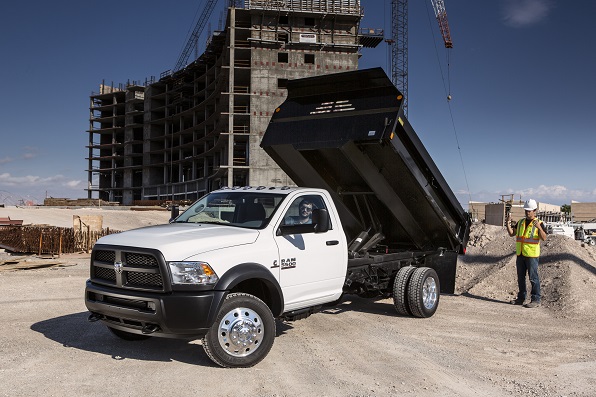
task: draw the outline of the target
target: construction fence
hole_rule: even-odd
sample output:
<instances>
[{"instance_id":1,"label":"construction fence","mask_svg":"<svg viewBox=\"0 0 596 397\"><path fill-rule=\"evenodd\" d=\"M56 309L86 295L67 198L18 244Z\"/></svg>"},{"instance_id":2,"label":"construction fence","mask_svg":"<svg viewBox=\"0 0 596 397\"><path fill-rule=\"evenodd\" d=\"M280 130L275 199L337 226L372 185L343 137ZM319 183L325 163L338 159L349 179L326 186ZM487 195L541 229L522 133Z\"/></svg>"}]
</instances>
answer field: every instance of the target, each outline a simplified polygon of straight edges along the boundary
<instances>
[{"instance_id":1,"label":"construction fence","mask_svg":"<svg viewBox=\"0 0 596 397\"><path fill-rule=\"evenodd\" d=\"M71 228L48 226L0 226L0 248L19 253L30 253L40 255L59 255L67 253L71 253L90 252L93 246L98 239L103 236L121 232L107 228L98 230L91 230L88 228Z\"/></svg>"}]
</instances>

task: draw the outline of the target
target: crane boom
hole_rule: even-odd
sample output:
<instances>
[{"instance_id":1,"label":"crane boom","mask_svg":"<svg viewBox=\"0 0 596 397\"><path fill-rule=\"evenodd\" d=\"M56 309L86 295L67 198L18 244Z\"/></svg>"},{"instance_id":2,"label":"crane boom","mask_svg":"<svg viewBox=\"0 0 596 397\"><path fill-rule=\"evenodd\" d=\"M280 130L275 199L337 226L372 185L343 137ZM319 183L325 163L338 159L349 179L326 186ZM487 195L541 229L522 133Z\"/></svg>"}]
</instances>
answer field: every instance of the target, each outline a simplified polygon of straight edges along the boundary
<instances>
[{"instance_id":1,"label":"crane boom","mask_svg":"<svg viewBox=\"0 0 596 397\"><path fill-rule=\"evenodd\" d=\"M407 116L408 104L408 47L408 0L391 0L391 17L392 21L391 30L391 50L392 54L391 67L391 79L393 83L404 96L402 107L405 115Z\"/></svg>"},{"instance_id":2,"label":"crane boom","mask_svg":"<svg viewBox=\"0 0 596 397\"><path fill-rule=\"evenodd\" d=\"M452 48L453 44L451 38L450 33L445 6L443 0L431 0L433 7L439 26L443 39L446 48Z\"/></svg>"},{"instance_id":3,"label":"crane boom","mask_svg":"<svg viewBox=\"0 0 596 397\"><path fill-rule=\"evenodd\" d=\"M408 104L408 0L391 0L391 40L386 41L392 45L391 50L391 79L393 83L404 96L403 107L404 114L407 116ZM453 44L451 39L446 10L443 0L430 0L441 31L444 43L446 48L452 48Z\"/></svg>"},{"instance_id":4,"label":"crane boom","mask_svg":"<svg viewBox=\"0 0 596 397\"><path fill-rule=\"evenodd\" d=\"M174 73L184 67L188 61L193 48L194 48L206 24L209 19L214 8L218 0L208 0L204 7L199 19L196 24L193 31L182 52L178 59L174 68L173 71Z\"/></svg>"}]
</instances>

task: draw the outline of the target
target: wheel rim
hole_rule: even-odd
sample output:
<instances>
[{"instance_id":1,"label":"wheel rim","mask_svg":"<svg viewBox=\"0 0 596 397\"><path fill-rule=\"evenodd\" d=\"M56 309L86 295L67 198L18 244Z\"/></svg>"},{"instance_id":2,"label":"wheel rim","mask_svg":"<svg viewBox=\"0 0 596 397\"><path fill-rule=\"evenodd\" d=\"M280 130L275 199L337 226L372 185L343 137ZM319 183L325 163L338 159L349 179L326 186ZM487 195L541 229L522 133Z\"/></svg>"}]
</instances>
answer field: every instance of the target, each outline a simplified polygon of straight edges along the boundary
<instances>
[{"instance_id":1,"label":"wheel rim","mask_svg":"<svg viewBox=\"0 0 596 397\"><path fill-rule=\"evenodd\" d=\"M424 282L423 287L423 304L425 308L430 310L436 305L438 297L437 290L436 280L432 277L428 277Z\"/></svg>"},{"instance_id":2,"label":"wheel rim","mask_svg":"<svg viewBox=\"0 0 596 397\"><path fill-rule=\"evenodd\" d=\"M262 321L259 315L253 310L246 308L236 308L225 315L222 319L219 325L219 330L218 339L221 347L233 356L240 357L248 356L256 351L260 342L264 335L264 330Z\"/></svg>"}]
</instances>

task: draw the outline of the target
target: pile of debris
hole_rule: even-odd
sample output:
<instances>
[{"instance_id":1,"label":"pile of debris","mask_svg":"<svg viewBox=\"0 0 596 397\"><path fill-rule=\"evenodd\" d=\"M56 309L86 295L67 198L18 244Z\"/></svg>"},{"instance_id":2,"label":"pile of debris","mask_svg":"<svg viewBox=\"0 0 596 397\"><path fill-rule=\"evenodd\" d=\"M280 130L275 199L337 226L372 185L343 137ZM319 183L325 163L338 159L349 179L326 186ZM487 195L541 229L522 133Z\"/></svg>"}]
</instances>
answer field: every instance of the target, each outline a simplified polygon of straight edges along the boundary
<instances>
[{"instance_id":1,"label":"pile of debris","mask_svg":"<svg viewBox=\"0 0 596 397\"><path fill-rule=\"evenodd\" d=\"M549 235L546 242L542 242L539 270L542 289L542 305L559 315L584 314L590 313L590 304L596 297L596 249L571 238L561 235ZM517 296L517 283L515 263L515 238L509 236L503 227L476 223L472 225L467 253L458 260L458 271L456 283L456 294L464 294L482 299L507 302Z\"/></svg>"}]
</instances>

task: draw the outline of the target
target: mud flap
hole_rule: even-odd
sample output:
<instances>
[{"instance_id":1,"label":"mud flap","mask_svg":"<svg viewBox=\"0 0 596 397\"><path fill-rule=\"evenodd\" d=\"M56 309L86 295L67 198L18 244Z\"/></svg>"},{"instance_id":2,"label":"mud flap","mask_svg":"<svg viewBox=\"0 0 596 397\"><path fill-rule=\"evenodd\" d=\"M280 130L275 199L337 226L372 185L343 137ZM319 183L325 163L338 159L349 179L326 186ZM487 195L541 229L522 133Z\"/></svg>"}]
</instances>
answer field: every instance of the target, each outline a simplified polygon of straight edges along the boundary
<instances>
[{"instance_id":1,"label":"mud flap","mask_svg":"<svg viewBox=\"0 0 596 397\"><path fill-rule=\"evenodd\" d=\"M424 265L435 270L439 278L441 290L440 293L453 294L455 291L455 283L458 254L455 252L446 251L442 256L437 254L437 255L428 256L425 261Z\"/></svg>"}]
</instances>

